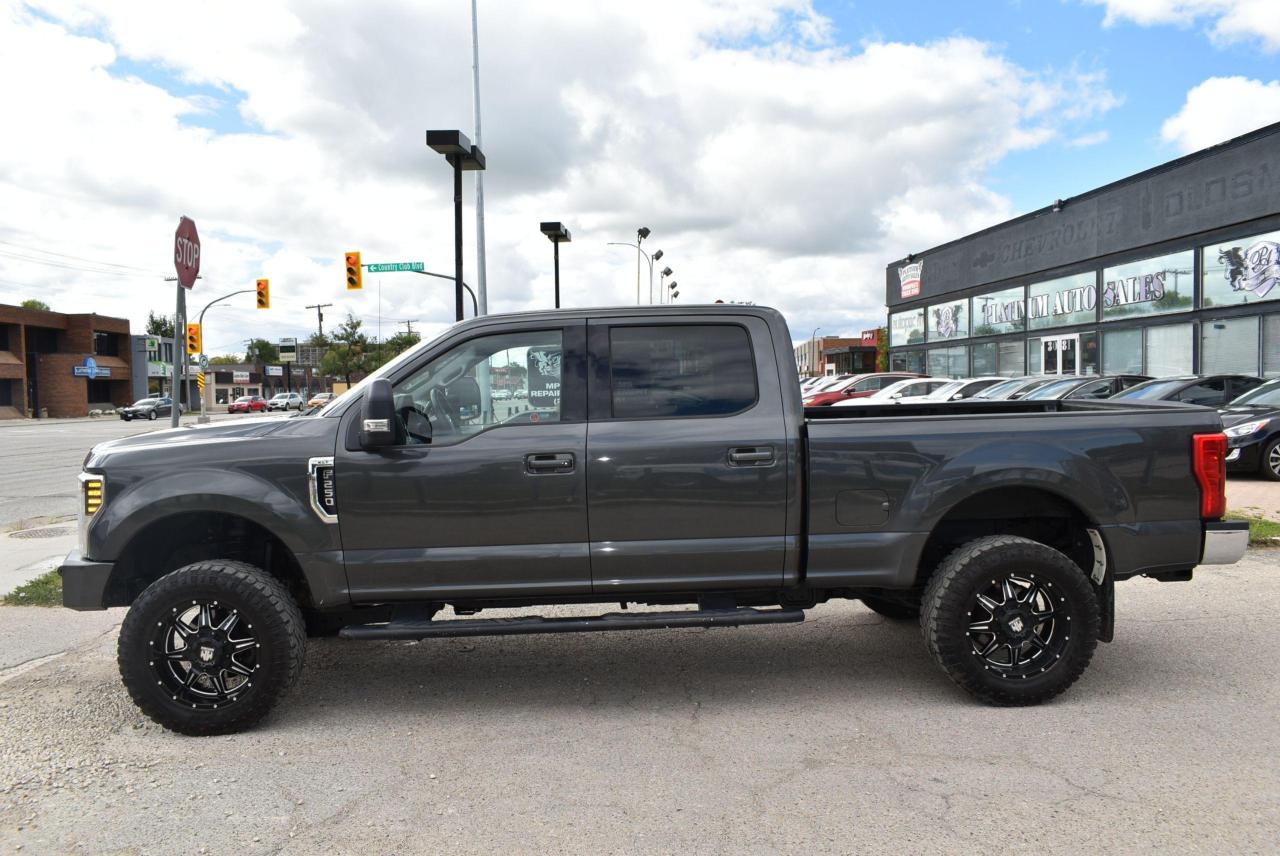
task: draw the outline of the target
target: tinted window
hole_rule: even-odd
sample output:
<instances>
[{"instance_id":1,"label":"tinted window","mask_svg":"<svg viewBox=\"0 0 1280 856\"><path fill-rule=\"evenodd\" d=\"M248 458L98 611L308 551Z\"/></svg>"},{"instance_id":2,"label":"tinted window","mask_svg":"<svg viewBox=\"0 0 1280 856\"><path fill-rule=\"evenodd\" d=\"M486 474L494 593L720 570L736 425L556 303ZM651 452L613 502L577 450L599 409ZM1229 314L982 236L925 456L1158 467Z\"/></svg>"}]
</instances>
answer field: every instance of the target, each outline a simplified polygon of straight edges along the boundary
<instances>
[{"instance_id":1,"label":"tinted window","mask_svg":"<svg viewBox=\"0 0 1280 856\"><path fill-rule=\"evenodd\" d=\"M750 407L756 400L755 372L749 339L745 329L735 325L683 325L671 326L613 327L610 331L610 358L612 397L612 413L615 418L652 418L714 416L734 413Z\"/></svg>"},{"instance_id":2,"label":"tinted window","mask_svg":"<svg viewBox=\"0 0 1280 856\"><path fill-rule=\"evenodd\" d=\"M1224 378L1212 378L1199 383L1184 390L1178 394L1177 401L1198 404L1218 404L1224 402L1226 382Z\"/></svg>"},{"instance_id":3,"label":"tinted window","mask_svg":"<svg viewBox=\"0 0 1280 856\"><path fill-rule=\"evenodd\" d=\"M1159 399L1178 390L1186 382L1181 380L1170 380L1168 381L1152 381L1139 384L1117 394L1115 398Z\"/></svg>"},{"instance_id":4,"label":"tinted window","mask_svg":"<svg viewBox=\"0 0 1280 856\"><path fill-rule=\"evenodd\" d=\"M1280 379L1271 381L1232 401L1232 406L1242 405L1263 406L1275 406L1280 407Z\"/></svg>"},{"instance_id":5,"label":"tinted window","mask_svg":"<svg viewBox=\"0 0 1280 856\"><path fill-rule=\"evenodd\" d=\"M1073 399L1086 398L1102 399L1110 397L1113 387L1113 381L1109 380L1101 380L1086 383L1064 397Z\"/></svg>"}]
</instances>

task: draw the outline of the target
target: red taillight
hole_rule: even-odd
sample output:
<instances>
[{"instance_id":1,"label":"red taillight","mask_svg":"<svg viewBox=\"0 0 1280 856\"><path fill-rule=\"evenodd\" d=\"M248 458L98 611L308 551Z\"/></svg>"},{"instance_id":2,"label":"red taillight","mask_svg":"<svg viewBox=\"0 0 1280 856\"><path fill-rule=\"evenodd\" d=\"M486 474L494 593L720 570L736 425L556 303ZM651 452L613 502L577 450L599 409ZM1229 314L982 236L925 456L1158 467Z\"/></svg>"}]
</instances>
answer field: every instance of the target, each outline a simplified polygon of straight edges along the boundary
<instances>
[{"instance_id":1,"label":"red taillight","mask_svg":"<svg viewBox=\"0 0 1280 856\"><path fill-rule=\"evenodd\" d=\"M1198 434L1193 436L1193 468L1201 493L1200 509L1202 519L1220 519L1226 512L1226 497L1225 493L1226 475L1225 461L1228 448L1226 435L1220 433L1214 434Z\"/></svg>"}]
</instances>

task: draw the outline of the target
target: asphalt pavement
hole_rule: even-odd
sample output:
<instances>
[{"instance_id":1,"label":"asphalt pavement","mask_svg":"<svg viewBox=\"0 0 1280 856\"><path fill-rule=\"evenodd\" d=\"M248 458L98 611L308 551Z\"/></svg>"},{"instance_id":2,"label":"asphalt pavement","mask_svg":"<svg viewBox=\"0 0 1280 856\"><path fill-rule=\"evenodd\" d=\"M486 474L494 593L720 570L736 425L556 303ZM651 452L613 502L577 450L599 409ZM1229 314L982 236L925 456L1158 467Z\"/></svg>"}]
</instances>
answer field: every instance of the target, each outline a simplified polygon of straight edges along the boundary
<instances>
[{"instance_id":1,"label":"asphalt pavement","mask_svg":"<svg viewBox=\"0 0 1280 856\"><path fill-rule=\"evenodd\" d=\"M115 633L93 634L71 651L0 682L0 847L31 853L590 853L833 853L1084 852L1273 853L1280 838L1280 633L1280 550L1253 550L1239 566L1198 571L1192 583L1125 582L1118 587L1117 641L1100 647L1084 679L1057 701L1033 709L997 709L976 704L937 672L914 625L887 622L854 602L823 605L803 625L386 643L312 642L300 684L259 728L241 735L199 739L171 735L139 715L120 685L114 662ZM57 610L40 613L50 634L63 624Z\"/></svg>"}]
</instances>

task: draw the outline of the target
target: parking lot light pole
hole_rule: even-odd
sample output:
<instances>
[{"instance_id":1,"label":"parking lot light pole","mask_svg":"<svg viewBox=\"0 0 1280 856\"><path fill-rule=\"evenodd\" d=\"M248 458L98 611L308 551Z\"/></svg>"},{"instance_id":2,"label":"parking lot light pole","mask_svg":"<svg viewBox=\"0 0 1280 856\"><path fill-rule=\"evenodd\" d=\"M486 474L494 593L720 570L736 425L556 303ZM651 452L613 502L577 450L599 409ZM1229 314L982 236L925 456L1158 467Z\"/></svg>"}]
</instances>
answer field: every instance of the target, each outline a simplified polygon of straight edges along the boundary
<instances>
[{"instance_id":1,"label":"parking lot light pole","mask_svg":"<svg viewBox=\"0 0 1280 856\"><path fill-rule=\"evenodd\" d=\"M426 145L443 156L453 169L455 272L455 320L461 321L464 316L462 289L463 276L462 205L462 171L485 170L485 158L479 147L472 145L467 137L459 130L427 130L426 135Z\"/></svg>"},{"instance_id":2,"label":"parking lot light pole","mask_svg":"<svg viewBox=\"0 0 1280 856\"><path fill-rule=\"evenodd\" d=\"M554 273L554 308L560 308L559 245L563 243L571 242L571 235L568 229L564 227L562 223L556 221L552 222L541 222L540 231L553 243Z\"/></svg>"}]
</instances>

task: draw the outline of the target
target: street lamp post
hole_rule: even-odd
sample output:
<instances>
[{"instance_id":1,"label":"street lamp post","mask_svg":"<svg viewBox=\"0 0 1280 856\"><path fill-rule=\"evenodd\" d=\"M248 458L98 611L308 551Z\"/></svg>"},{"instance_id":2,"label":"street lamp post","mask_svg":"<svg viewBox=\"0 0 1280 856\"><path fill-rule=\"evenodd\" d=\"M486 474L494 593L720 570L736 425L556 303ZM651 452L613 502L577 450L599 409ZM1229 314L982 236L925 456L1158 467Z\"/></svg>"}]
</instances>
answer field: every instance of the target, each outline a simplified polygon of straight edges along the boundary
<instances>
[{"instance_id":1,"label":"street lamp post","mask_svg":"<svg viewBox=\"0 0 1280 856\"><path fill-rule=\"evenodd\" d=\"M202 411L197 421L202 425L210 421L209 413L212 407L213 386L206 377L202 403ZM257 289L245 289L232 292L212 300L201 309L198 318L198 323L203 337L204 330L203 319L206 311L215 304L236 295L243 293L253 293Z\"/></svg>"},{"instance_id":2,"label":"street lamp post","mask_svg":"<svg viewBox=\"0 0 1280 856\"><path fill-rule=\"evenodd\" d=\"M639 243L623 242L606 242L610 246L624 246L637 248L638 254L638 259L641 256L648 261L650 273L650 284L652 281L652 271L653 259L639 247ZM637 305L640 305L640 283L639 270L638 268L637 283Z\"/></svg>"},{"instance_id":3,"label":"street lamp post","mask_svg":"<svg viewBox=\"0 0 1280 856\"><path fill-rule=\"evenodd\" d=\"M659 272L659 285L658 296L660 305L666 303L666 297L665 278L672 275L673 271L668 265Z\"/></svg>"},{"instance_id":4,"label":"street lamp post","mask_svg":"<svg viewBox=\"0 0 1280 856\"><path fill-rule=\"evenodd\" d=\"M455 271L455 320L461 321L464 316L462 290L463 274L462 225L462 171L485 170L485 158L478 146L474 146L462 132L457 130L428 130L426 134L426 145L445 157L446 161L453 167Z\"/></svg>"},{"instance_id":5,"label":"street lamp post","mask_svg":"<svg viewBox=\"0 0 1280 856\"><path fill-rule=\"evenodd\" d=\"M640 305L640 276L641 272L640 263L640 256L645 255L640 248L641 242L651 234L650 228L641 226L637 231L637 241L635 245L638 253L637 258L637 286L636 291L637 305ZM650 269L652 264L650 260Z\"/></svg>"},{"instance_id":6,"label":"street lamp post","mask_svg":"<svg viewBox=\"0 0 1280 856\"><path fill-rule=\"evenodd\" d=\"M559 222L541 222L540 231L553 243L554 271L554 307L559 309L560 305L559 247L560 243L571 242L571 233Z\"/></svg>"}]
</instances>

